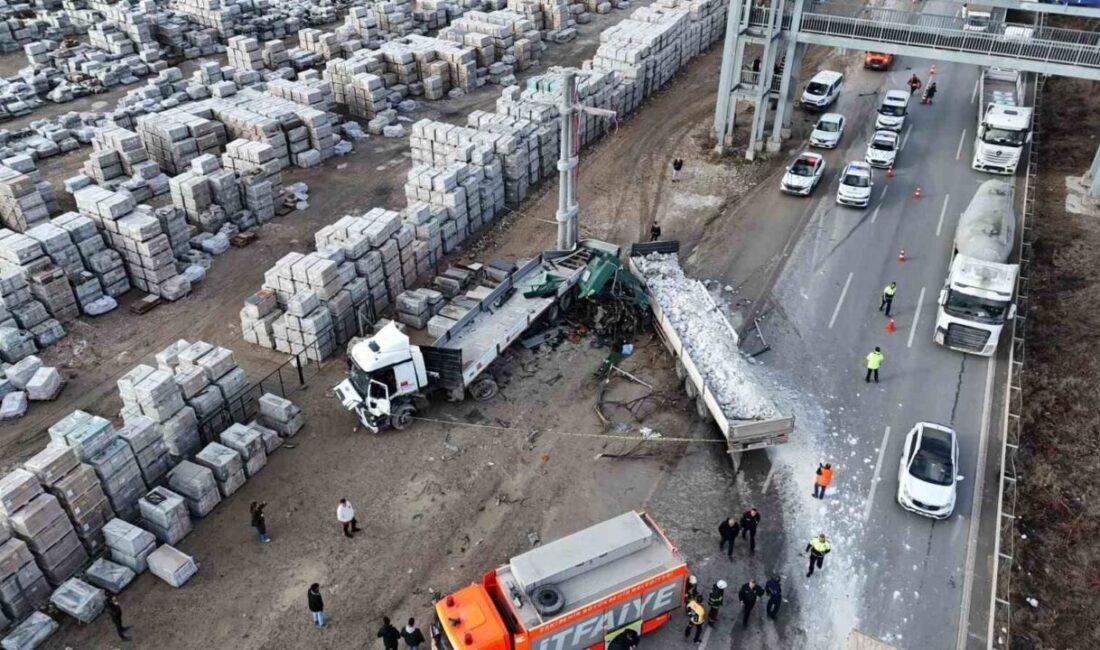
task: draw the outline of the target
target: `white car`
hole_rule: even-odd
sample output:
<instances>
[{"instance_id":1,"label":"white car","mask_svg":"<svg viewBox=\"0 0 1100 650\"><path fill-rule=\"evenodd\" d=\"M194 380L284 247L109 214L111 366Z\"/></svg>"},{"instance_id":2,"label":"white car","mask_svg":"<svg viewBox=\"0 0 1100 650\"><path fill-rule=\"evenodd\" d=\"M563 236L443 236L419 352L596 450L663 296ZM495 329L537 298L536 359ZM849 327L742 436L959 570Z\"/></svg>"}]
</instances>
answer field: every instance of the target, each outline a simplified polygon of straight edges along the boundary
<instances>
[{"instance_id":1,"label":"white car","mask_svg":"<svg viewBox=\"0 0 1100 650\"><path fill-rule=\"evenodd\" d=\"M911 93L907 90L890 90L886 94L878 110L875 125L876 129L887 129L899 132L903 127L907 114L907 108Z\"/></svg>"},{"instance_id":2,"label":"white car","mask_svg":"<svg viewBox=\"0 0 1100 650\"><path fill-rule=\"evenodd\" d=\"M836 197L836 203L844 205L858 207L867 207L870 201L873 184L871 167L864 161L852 161L847 164L841 175Z\"/></svg>"},{"instance_id":3,"label":"white car","mask_svg":"<svg viewBox=\"0 0 1100 650\"><path fill-rule=\"evenodd\" d=\"M823 70L815 74L804 90L801 97L801 103L806 109L820 111L825 109L833 103L839 95L843 82L843 74L835 71Z\"/></svg>"},{"instance_id":4,"label":"white car","mask_svg":"<svg viewBox=\"0 0 1100 650\"><path fill-rule=\"evenodd\" d=\"M830 149L837 147L842 137L845 126L845 119L843 115L836 113L826 113L819 118L812 131L809 138L809 142L811 146Z\"/></svg>"},{"instance_id":5,"label":"white car","mask_svg":"<svg viewBox=\"0 0 1100 650\"><path fill-rule=\"evenodd\" d=\"M885 168L895 164L896 157L899 146L899 135L893 131L881 130L873 133L865 154L866 162L875 167Z\"/></svg>"},{"instance_id":6,"label":"white car","mask_svg":"<svg viewBox=\"0 0 1100 650\"><path fill-rule=\"evenodd\" d=\"M792 165L788 167L781 181L781 190L785 193L803 196L808 196L818 184L823 176L825 167L825 161L822 155L810 152L802 152Z\"/></svg>"},{"instance_id":7,"label":"white car","mask_svg":"<svg viewBox=\"0 0 1100 650\"><path fill-rule=\"evenodd\" d=\"M935 519L945 519L952 516L956 501L957 484L956 469L958 465L958 445L956 432L949 427L928 422L918 422L906 436L902 457L899 464L897 501L904 509Z\"/></svg>"}]
</instances>

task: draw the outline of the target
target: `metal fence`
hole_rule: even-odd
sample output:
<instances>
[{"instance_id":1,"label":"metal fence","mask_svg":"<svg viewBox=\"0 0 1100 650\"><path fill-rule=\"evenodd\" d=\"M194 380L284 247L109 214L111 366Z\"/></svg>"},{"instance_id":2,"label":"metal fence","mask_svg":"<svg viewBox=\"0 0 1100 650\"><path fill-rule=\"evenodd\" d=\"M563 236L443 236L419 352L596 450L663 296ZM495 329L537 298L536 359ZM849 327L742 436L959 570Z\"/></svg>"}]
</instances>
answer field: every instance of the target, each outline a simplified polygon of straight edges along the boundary
<instances>
[{"instance_id":1,"label":"metal fence","mask_svg":"<svg viewBox=\"0 0 1100 650\"><path fill-rule=\"evenodd\" d=\"M1033 138L1029 149L1023 196L1022 226L1020 230L1020 268L1016 290L1017 317L1012 324L1005 406L1005 426L1001 456L1001 468L998 501L998 530L994 550L995 556L988 636L988 646L996 648L1010 648L1011 616L1011 579L1014 566L1014 552L1018 473L1017 457L1022 431L1022 378L1025 365L1025 338L1029 323L1031 273L1033 269L1033 231L1035 215L1035 186L1038 168L1038 152L1042 136L1041 122L1043 89L1046 78L1037 74L1034 89L1034 103Z\"/></svg>"}]
</instances>

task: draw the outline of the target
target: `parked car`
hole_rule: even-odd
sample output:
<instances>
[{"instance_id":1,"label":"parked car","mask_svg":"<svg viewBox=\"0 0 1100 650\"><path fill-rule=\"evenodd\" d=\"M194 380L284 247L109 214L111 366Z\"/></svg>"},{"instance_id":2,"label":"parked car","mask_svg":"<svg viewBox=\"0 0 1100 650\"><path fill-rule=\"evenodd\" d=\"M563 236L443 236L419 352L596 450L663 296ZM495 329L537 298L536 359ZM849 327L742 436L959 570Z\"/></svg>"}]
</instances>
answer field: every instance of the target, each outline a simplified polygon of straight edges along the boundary
<instances>
[{"instance_id":1,"label":"parked car","mask_svg":"<svg viewBox=\"0 0 1100 650\"><path fill-rule=\"evenodd\" d=\"M825 163L823 156L810 152L802 152L792 165L788 167L781 181L781 192L802 196L808 196L816 187L824 175Z\"/></svg>"},{"instance_id":2,"label":"parked car","mask_svg":"<svg viewBox=\"0 0 1100 650\"><path fill-rule=\"evenodd\" d=\"M897 152L899 147L899 135L892 131L880 130L873 133L865 154L865 159L871 166L885 168L895 164Z\"/></svg>"},{"instance_id":3,"label":"parked car","mask_svg":"<svg viewBox=\"0 0 1100 650\"><path fill-rule=\"evenodd\" d=\"M841 175L836 197L836 203L856 207L868 207L873 186L872 169L865 161L852 161L847 164Z\"/></svg>"},{"instance_id":4,"label":"parked car","mask_svg":"<svg viewBox=\"0 0 1100 650\"><path fill-rule=\"evenodd\" d=\"M949 427L929 422L918 422L907 434L899 466L897 502L906 510L937 519L945 519L951 516L955 507L957 490L958 444L956 432Z\"/></svg>"},{"instance_id":5,"label":"parked car","mask_svg":"<svg viewBox=\"0 0 1100 650\"><path fill-rule=\"evenodd\" d=\"M906 117L908 113L907 109L911 94L908 90L890 90L886 94L878 108L875 125L876 129L885 129L899 131L903 128Z\"/></svg>"},{"instance_id":6,"label":"parked car","mask_svg":"<svg viewBox=\"0 0 1100 650\"><path fill-rule=\"evenodd\" d=\"M830 149L837 147L842 137L845 126L845 119L843 115L836 113L826 113L819 118L812 131L809 138L809 142L812 146Z\"/></svg>"},{"instance_id":7,"label":"parked car","mask_svg":"<svg viewBox=\"0 0 1100 650\"><path fill-rule=\"evenodd\" d=\"M843 83L843 74L835 71L823 70L815 74L804 90L801 97L801 103L806 109L822 111L831 105L838 97Z\"/></svg>"}]
</instances>

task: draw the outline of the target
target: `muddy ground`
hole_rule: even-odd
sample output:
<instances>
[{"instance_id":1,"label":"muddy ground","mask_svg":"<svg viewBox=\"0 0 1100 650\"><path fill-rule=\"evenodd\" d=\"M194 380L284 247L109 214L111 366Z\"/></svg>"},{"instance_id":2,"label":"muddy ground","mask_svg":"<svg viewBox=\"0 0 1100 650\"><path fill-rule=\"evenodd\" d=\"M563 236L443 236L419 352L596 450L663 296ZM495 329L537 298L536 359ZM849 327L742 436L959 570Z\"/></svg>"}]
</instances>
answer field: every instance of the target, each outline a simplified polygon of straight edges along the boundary
<instances>
[{"instance_id":1,"label":"muddy ground","mask_svg":"<svg viewBox=\"0 0 1100 650\"><path fill-rule=\"evenodd\" d=\"M1013 577L1013 647L1023 649L1100 647L1100 628L1096 621L1096 592L1100 584L1100 555L1094 542L1100 525L1100 486L1095 479L1100 465L1100 357L1096 352L1100 313L1095 307L1100 297L1100 216L1071 215L1065 211L1066 175L1080 175L1087 170L1100 142L1100 103L1094 82L1053 77L1046 83L1040 145L1039 179L1034 236L1034 256L1023 381L1023 424L1019 465L1020 472L1015 571ZM1036 599L1037 606L1030 606L1025 599Z\"/></svg>"}]
</instances>

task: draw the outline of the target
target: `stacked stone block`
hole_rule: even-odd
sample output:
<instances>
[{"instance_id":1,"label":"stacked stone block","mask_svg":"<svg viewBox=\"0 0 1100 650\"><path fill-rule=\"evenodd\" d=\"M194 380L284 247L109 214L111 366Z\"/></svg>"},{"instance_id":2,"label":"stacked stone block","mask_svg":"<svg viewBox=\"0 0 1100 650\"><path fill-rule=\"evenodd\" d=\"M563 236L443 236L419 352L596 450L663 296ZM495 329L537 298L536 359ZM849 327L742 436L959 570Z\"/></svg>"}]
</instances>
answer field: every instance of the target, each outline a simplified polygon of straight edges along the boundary
<instances>
[{"instance_id":1,"label":"stacked stone block","mask_svg":"<svg viewBox=\"0 0 1100 650\"><path fill-rule=\"evenodd\" d=\"M52 441L44 450L27 461L23 467L35 474L47 492L55 496L71 521L77 536L89 554L95 555L105 548L102 530L108 520L114 517L114 512L94 470L89 465L81 463L73 448Z\"/></svg>"}]
</instances>

